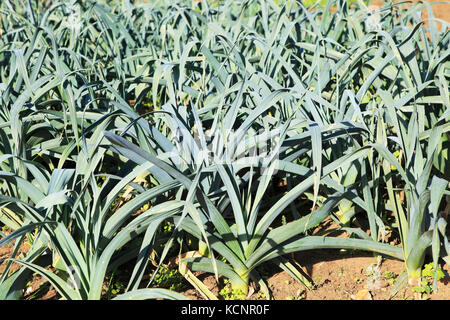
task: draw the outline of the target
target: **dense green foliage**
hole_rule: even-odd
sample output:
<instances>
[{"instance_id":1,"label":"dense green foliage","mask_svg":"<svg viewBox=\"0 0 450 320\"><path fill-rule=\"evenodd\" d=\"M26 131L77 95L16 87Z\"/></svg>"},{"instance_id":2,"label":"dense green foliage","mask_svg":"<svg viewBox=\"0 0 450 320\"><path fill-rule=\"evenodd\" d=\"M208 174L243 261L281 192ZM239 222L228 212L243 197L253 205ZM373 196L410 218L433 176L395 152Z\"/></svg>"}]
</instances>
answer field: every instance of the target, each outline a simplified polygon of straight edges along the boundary
<instances>
[{"instance_id":1,"label":"dense green foliage","mask_svg":"<svg viewBox=\"0 0 450 320\"><path fill-rule=\"evenodd\" d=\"M252 0L196 1L57 1L5 0L0 3L0 222L13 232L0 238L0 246L17 239L12 257L3 261L7 269L0 278L0 299L19 299L32 272L42 273L64 299L100 299L107 274L125 265L132 266L125 292L118 299L184 298L179 293L153 287L154 277L144 282L147 271L188 250L200 249L201 255L186 257L181 264L189 270L210 272L229 279L234 292L245 298L250 281L256 281L267 297L271 294L258 268L271 261L309 288L315 287L311 280L284 257L287 253L324 248L340 248L366 250L404 260L410 281L420 276L429 248L435 271L441 258L449 264L450 247L447 223L442 214L450 191L450 109L449 80L450 74L448 22L440 21L439 29L429 3L391 5L372 13L363 2L335 0L306 7L299 1ZM332 232L313 236L311 230L329 217L351 236L335 238ZM385 231L394 229L401 241L401 248L386 243ZM33 244L25 256L17 256L19 244L26 236ZM420 19L420 9L430 12L427 27ZM12 275L7 272L14 261L24 266ZM354 221L366 222L366 230ZM193 249L185 240L200 246Z\"/></svg>"}]
</instances>

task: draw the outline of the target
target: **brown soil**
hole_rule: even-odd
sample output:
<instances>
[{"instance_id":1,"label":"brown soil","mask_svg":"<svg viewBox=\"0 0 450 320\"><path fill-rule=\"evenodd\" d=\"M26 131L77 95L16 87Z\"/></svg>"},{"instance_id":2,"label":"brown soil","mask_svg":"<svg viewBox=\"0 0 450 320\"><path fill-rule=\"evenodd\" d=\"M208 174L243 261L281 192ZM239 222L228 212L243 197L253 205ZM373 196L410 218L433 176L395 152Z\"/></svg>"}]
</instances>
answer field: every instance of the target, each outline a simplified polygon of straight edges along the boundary
<instances>
[{"instance_id":1,"label":"brown soil","mask_svg":"<svg viewBox=\"0 0 450 320\"><path fill-rule=\"evenodd\" d=\"M297 253L288 257L290 261L299 266L316 284L315 290L308 290L303 285L292 278L289 274L270 263L258 270L265 278L275 300L344 300L368 298L374 300L388 300L395 281L404 269L404 262L391 259L382 259L379 267L374 269L370 272L369 268L376 266L378 261L374 254L361 251L330 250L314 250ZM398 300L419 299L450 300L450 266L444 264L441 267L446 276L438 282L438 291L420 296L414 292L412 286L405 286L391 299ZM24 299L50 300L60 298L55 289L39 275L34 275L29 284L24 290ZM224 299L219 293L225 286L222 277L217 284L213 275L199 272L194 274L220 299ZM204 298L194 288L188 285L181 293L193 300L201 300ZM13 243L0 247L0 260L10 257L13 249ZM251 300L259 300L264 299L259 289L252 284L252 294L247 298ZM314 233L320 230L329 230L337 226L327 219ZM19 254L27 252L29 246L24 240L20 247ZM6 264L4 261L0 266L0 276L4 271ZM11 272L15 271L20 267L16 264L12 264ZM339 237L348 236L340 233ZM392 236L389 240L394 240Z\"/></svg>"},{"instance_id":2,"label":"brown soil","mask_svg":"<svg viewBox=\"0 0 450 320\"><path fill-rule=\"evenodd\" d=\"M432 3L431 8L432 8L434 17L445 21L450 22L450 3L438 3L444 1L436 0L427 0L427 2ZM369 5L375 8L381 8L384 4L389 2L382 0L372 0ZM422 18L425 22L425 26L428 26L428 22L427 20L429 15L427 7L423 5L422 14ZM420 0L408 0L413 3L424 2ZM440 28L442 24L437 20L437 27ZM396 0L395 3L404 2ZM404 4L407 5L409 4Z\"/></svg>"},{"instance_id":3,"label":"brown soil","mask_svg":"<svg viewBox=\"0 0 450 320\"><path fill-rule=\"evenodd\" d=\"M338 250L316 250L296 255L296 261L304 261L303 268L313 279L317 287L313 290L308 290L301 284L293 279L287 272L281 270L274 270L272 275L268 278L267 282L275 300L360 300L358 294L364 293L370 300L415 300L419 299L436 300L450 300L450 279L448 275L450 267L445 264L442 269L447 273L445 278L438 282L437 291L430 294L418 295L413 291L413 287L408 285L402 288L394 297L390 298L390 293L393 287L392 281L385 278L388 273L395 280L404 269L404 262L395 260L386 259L381 262L380 269L381 278L379 282L372 281L373 278L366 273L368 267L377 263L377 259L373 255L362 252L342 252ZM199 277L216 296L223 285L220 280L218 286L213 275L206 275L198 273ZM189 299L201 300L204 298L194 289L189 289L183 292ZM263 300L257 288L254 293L247 299L251 300Z\"/></svg>"},{"instance_id":4,"label":"brown soil","mask_svg":"<svg viewBox=\"0 0 450 320\"><path fill-rule=\"evenodd\" d=\"M436 291L431 294L419 294L413 291L414 286L406 285L391 298L390 294L395 282L406 267L404 262L399 260L383 258L379 264L376 256L370 252L327 249L300 252L294 255L290 255L289 260L301 268L314 282L317 287L313 290L309 290L293 278L285 271L274 265L267 265L263 270L259 270L264 276L275 300L361 300L365 298L369 300L416 300L420 299L433 300L450 300L450 266L445 264L440 266L446 276L438 282ZM211 291L215 295L222 299L219 292L224 286L222 278L217 285L214 275L198 273L194 273ZM198 300L204 299L194 288L182 291L189 299ZM264 299L256 286L252 286L254 291L247 299L251 300L259 300ZM329 230L337 226L327 220L314 233L320 230ZM393 236L389 239L391 245L396 242ZM338 237L347 237L344 233Z\"/></svg>"},{"instance_id":5,"label":"brown soil","mask_svg":"<svg viewBox=\"0 0 450 320\"><path fill-rule=\"evenodd\" d=\"M24 290L24 299L29 300L27 299L46 300L57 299L58 295L55 289L47 282L45 278L35 273L28 283L27 287ZM15 241L12 242L3 246L0 246L0 260L11 258L14 249L14 245ZM30 245L28 244L26 240L23 240L19 247L18 254L17 258L21 258L30 249ZM16 263L12 263L9 271L9 275L13 274L16 271L20 268L20 265ZM0 277L3 273L7 265L8 261L3 261L0 265ZM10 233L7 231L3 231L6 235Z\"/></svg>"}]
</instances>

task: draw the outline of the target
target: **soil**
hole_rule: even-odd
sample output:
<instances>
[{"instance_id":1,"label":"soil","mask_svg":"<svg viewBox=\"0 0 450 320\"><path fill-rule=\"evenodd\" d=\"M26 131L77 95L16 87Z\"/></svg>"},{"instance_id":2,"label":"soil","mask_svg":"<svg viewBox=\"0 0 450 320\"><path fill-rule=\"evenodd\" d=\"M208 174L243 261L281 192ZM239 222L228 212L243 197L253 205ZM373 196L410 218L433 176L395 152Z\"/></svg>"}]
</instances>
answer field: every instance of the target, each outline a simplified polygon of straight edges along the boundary
<instances>
[{"instance_id":1,"label":"soil","mask_svg":"<svg viewBox=\"0 0 450 320\"><path fill-rule=\"evenodd\" d=\"M427 2L432 3L431 8L432 8L434 17L438 19L443 20L450 23L450 3L441 3L444 1L436 0L427 0ZM386 3L389 1L379 0L372 0L369 5L375 10L382 7ZM425 27L429 26L427 20L429 15L427 7L424 6L422 12L422 20L425 21ZM420 0L409 0L409 2L415 3L420 2L424 2ZM437 20L437 26L440 30L442 23ZM404 2L396 0L395 3Z\"/></svg>"},{"instance_id":2,"label":"soil","mask_svg":"<svg viewBox=\"0 0 450 320\"><path fill-rule=\"evenodd\" d=\"M441 300L450 300L450 266L445 264L440 266L446 276L437 283L438 290L428 294L418 294L413 291L413 287L409 285L404 286L393 298L389 296L396 280L404 269L404 262L397 260L386 258L380 260L372 253L361 251L322 249L306 251L290 255L286 257L294 264L301 268L315 284L316 288L312 290L308 289L274 264L267 264L258 270L265 278L275 300L390 300L408 300L412 299ZM56 300L61 298L53 287L40 276L35 274L24 290L24 300ZM212 293L220 299L224 299L220 292L226 285L220 276L218 284L213 275L197 272L193 274L204 283ZM205 298L184 280L184 285L179 291L191 300L201 300ZM14 242L0 247L0 260L10 257L14 248ZM261 300L265 299L258 288L253 283L248 300ZM323 222L313 233L325 230L329 230L337 226L329 219ZM25 240L20 244L19 255L27 252L30 246ZM0 275L5 271L6 261L0 264ZM9 272L16 271L20 265L13 263ZM391 244L395 244L395 234L388 238ZM346 233L342 233L337 237L346 237Z\"/></svg>"},{"instance_id":3,"label":"soil","mask_svg":"<svg viewBox=\"0 0 450 320\"><path fill-rule=\"evenodd\" d=\"M41 276L37 274L33 274L33 276L24 290L24 299L28 300L32 299L39 300L49 300L54 299L58 297L56 290L50 285L46 279ZM14 249L15 241L12 242L3 246L0 246L0 275L3 274L7 265L7 261L3 261L1 260L11 258ZM17 258L21 258L21 255L25 254L30 248L30 246L27 242L25 238L20 245ZM12 263L9 272L10 276L12 274L20 268L20 265L16 263ZM6 231L2 231L7 235L11 232ZM50 266L46 267L50 269Z\"/></svg>"},{"instance_id":4,"label":"soil","mask_svg":"<svg viewBox=\"0 0 450 320\"><path fill-rule=\"evenodd\" d=\"M374 283L366 272L368 267L377 263L377 259L373 255L362 252L342 252L338 250L317 250L296 255L297 261L304 261L303 268L315 282L316 286L315 290L308 290L303 285L296 281L285 271L275 269L267 282L272 291L274 300L388 300L415 300L419 299L430 300L450 300L450 268L447 264L441 267L447 275L437 283L438 290L430 294L419 295L413 291L413 287L407 284L391 299L390 294L394 284L385 278L385 274L389 273L391 278L396 280L404 268L404 262L390 259L383 260L379 268L382 277L379 283ZM199 278L214 294L218 294L220 287L216 283L214 276L197 273ZM204 298L194 289L189 289L181 293L193 300L201 300ZM258 291L257 290L247 299L252 300L263 300Z\"/></svg>"},{"instance_id":5,"label":"soil","mask_svg":"<svg viewBox=\"0 0 450 320\"><path fill-rule=\"evenodd\" d=\"M420 299L429 300L450 300L450 266L445 264L439 265L446 275L437 284L438 290L431 293L419 295L415 293L412 286L406 284L394 297L390 297L394 283L404 269L404 262L392 259L382 259L377 268L378 260L375 255L364 251L326 250L321 249L302 252L288 256L289 260L302 269L316 285L315 290L309 290L290 276L287 272L272 264L265 265L263 269L258 270L266 279L274 300L390 300L416 300ZM61 298L54 288L40 275L35 273L24 290L24 300L57 300ZM224 299L220 292L226 285L220 276L218 284L213 275L195 271L195 276L202 281L215 296ZM180 292L192 300L203 300L202 295L185 281ZM0 247L0 261L10 257L14 248L13 243ZM246 299L251 300L261 300L265 299L258 288L253 283L250 292L254 292ZM29 245L25 241L20 245L19 254L28 252ZM13 263L10 270L10 274L19 268L19 264ZM6 261L0 264L0 275L5 271ZM104 294L108 291L105 283ZM124 272L124 281L128 278Z\"/></svg>"},{"instance_id":6,"label":"soil","mask_svg":"<svg viewBox=\"0 0 450 320\"><path fill-rule=\"evenodd\" d=\"M310 290L290 276L287 272L274 265L267 265L261 272L264 276L275 300L420 300L450 300L450 266L444 263L440 267L445 276L437 284L437 290L429 294L420 294L414 291L414 286L406 284L391 298L391 293L396 281L405 268L404 261L387 258L378 259L373 253L356 250L321 249L301 252L290 256L289 261L301 268L314 282L317 288ZM224 286L222 278L217 285L214 275L197 272L195 275L210 289L213 294L222 298L219 293ZM181 293L193 300L202 300L203 298L199 292L194 289L187 289ZM254 292L246 299L251 300L264 300L259 289L253 286ZM335 228L334 223L327 221L314 232L319 230ZM391 244L395 243L395 239L391 237ZM346 237L346 233L339 236Z\"/></svg>"}]
</instances>

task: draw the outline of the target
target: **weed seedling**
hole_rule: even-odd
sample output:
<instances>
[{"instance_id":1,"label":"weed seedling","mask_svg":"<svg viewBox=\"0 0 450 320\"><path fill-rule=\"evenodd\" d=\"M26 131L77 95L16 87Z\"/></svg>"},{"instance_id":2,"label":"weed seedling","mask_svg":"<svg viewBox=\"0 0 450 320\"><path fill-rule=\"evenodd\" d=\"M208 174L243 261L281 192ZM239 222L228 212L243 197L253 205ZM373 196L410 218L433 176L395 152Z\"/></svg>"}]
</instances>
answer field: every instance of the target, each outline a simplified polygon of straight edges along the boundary
<instances>
[{"instance_id":1,"label":"weed seedling","mask_svg":"<svg viewBox=\"0 0 450 320\"><path fill-rule=\"evenodd\" d=\"M386 281L391 285L392 285L397 281L396 276L394 272L388 270L387 272L386 270L383 276Z\"/></svg>"},{"instance_id":2,"label":"weed seedling","mask_svg":"<svg viewBox=\"0 0 450 320\"><path fill-rule=\"evenodd\" d=\"M356 284L360 284L364 282L364 280L360 278L354 278L353 280Z\"/></svg>"},{"instance_id":3,"label":"weed seedling","mask_svg":"<svg viewBox=\"0 0 450 320\"><path fill-rule=\"evenodd\" d=\"M219 291L219 295L225 300L245 300L245 295L243 291L239 289L233 289L227 284L231 283L226 278L224 281L225 286Z\"/></svg>"},{"instance_id":4,"label":"weed seedling","mask_svg":"<svg viewBox=\"0 0 450 320\"><path fill-rule=\"evenodd\" d=\"M161 267L158 271L153 280L154 283L159 287L166 288L172 291L178 291L182 289L184 285L184 278L182 274L175 268Z\"/></svg>"},{"instance_id":5,"label":"weed seedling","mask_svg":"<svg viewBox=\"0 0 450 320\"><path fill-rule=\"evenodd\" d=\"M260 299L266 299L266 296L264 292L263 291L259 291L257 295L257 298Z\"/></svg>"},{"instance_id":6,"label":"weed seedling","mask_svg":"<svg viewBox=\"0 0 450 320\"><path fill-rule=\"evenodd\" d=\"M431 294L433 291L433 286L432 284L436 273L436 275L437 281L441 280L444 276L444 274L441 268L439 266L435 272L434 264L433 263L429 263L424 266L424 267L422 271L422 279L420 285L413 288L413 291L417 293L422 293Z\"/></svg>"}]
</instances>

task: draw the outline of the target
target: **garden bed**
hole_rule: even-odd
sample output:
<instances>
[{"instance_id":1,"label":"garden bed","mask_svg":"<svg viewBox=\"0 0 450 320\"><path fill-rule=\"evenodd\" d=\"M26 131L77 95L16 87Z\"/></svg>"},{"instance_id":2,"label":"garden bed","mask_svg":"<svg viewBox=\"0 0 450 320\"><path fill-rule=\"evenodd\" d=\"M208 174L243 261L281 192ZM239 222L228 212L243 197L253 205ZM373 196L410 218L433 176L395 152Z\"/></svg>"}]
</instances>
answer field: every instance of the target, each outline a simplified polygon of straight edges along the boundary
<instances>
[{"instance_id":1,"label":"garden bed","mask_svg":"<svg viewBox=\"0 0 450 320\"><path fill-rule=\"evenodd\" d=\"M273 299L278 300L406 300L415 300L419 297L413 287L408 285L404 287L395 295L391 298L391 291L395 280L404 269L404 262L391 259L383 259L378 271L382 276L379 287L374 288L371 278L366 270L372 265L377 264L377 258L365 252L349 252L337 250L318 250L295 255L295 260L299 262L316 283L317 287L313 290L309 290L295 280L286 272L274 266L268 273L268 283L273 293ZM444 264L443 269L448 274L438 284L438 291L423 295L419 298L428 300L449 300L450 294L450 267ZM223 281L219 288L213 275L203 275L197 274L210 289L220 297L219 293L223 288ZM188 299L199 300L205 299L193 288L183 291ZM248 298L252 300L260 300L265 298L255 292Z\"/></svg>"},{"instance_id":2,"label":"garden bed","mask_svg":"<svg viewBox=\"0 0 450 320\"><path fill-rule=\"evenodd\" d=\"M448 300L450 296L450 267L445 264L441 266L445 276L437 284L437 291L418 293L418 288L407 284L393 295L394 285L400 275L404 270L404 261L387 258L378 259L374 254L356 250L323 250L312 250L289 255L289 259L296 262L314 282L316 286L313 290L308 289L303 285L293 279L287 272L272 264L268 264L262 271L275 300L415 300L419 299L428 300ZM62 298L57 292L42 276L35 274L24 289L24 299L47 300L56 300ZM199 291L194 288L177 272L177 268L172 266L173 274L172 278L168 277L161 283L163 288L170 289L170 285L176 284L176 288L189 300L201 300L205 299ZM196 277L201 280L216 297L221 300L233 298L227 289L226 280L220 276L218 283L213 275L201 272L195 272ZM123 290L125 284L131 271L122 271L120 276L111 283L104 283L104 295L110 294L112 298ZM266 298L255 284L252 288L253 293L246 298L249 300L265 300ZM0 246L0 260L10 256L14 245ZM30 247L25 241L20 247L19 252L26 253ZM329 220L317 229L329 228L333 224ZM431 280L428 286L421 287L425 291L431 289ZM3 271L5 265L0 265L0 275ZM15 264L11 271L15 271L19 268ZM398 242L398 239L391 239L392 242ZM145 278L148 280L151 274Z\"/></svg>"},{"instance_id":3,"label":"garden bed","mask_svg":"<svg viewBox=\"0 0 450 320\"><path fill-rule=\"evenodd\" d=\"M356 0L303 1L283 0L202 0L145 1L87 0L63 2L11 0L0 4L0 299L51 300L169 299L284 300L370 300L449 299L450 229L450 80L448 4L439 3L427 12L427 3L397 4Z\"/></svg>"}]
</instances>

